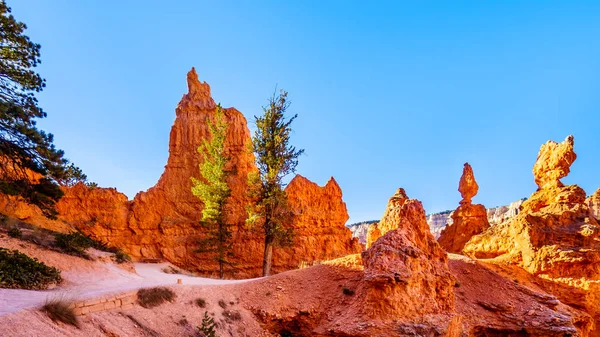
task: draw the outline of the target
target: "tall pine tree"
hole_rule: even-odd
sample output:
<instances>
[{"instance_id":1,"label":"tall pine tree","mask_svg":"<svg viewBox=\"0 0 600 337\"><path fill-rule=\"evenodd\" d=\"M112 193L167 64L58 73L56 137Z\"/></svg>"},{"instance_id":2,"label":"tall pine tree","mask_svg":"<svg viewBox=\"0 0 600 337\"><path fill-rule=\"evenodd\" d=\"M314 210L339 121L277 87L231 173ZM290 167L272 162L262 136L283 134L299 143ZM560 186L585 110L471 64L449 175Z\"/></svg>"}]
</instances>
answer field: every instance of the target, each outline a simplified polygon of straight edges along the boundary
<instances>
[{"instance_id":1,"label":"tall pine tree","mask_svg":"<svg viewBox=\"0 0 600 337\"><path fill-rule=\"evenodd\" d=\"M46 117L46 113L39 107L35 94L45 88L45 80L32 69L40 63L40 45L32 42L24 33L26 25L16 20L4 0L0 0L0 192L23 197L27 202L39 206L45 215L52 218L56 216L55 203L64 195L58 185L70 185L80 181L85 181L86 177L79 169L64 158L64 152L53 145L53 135L36 128L36 119Z\"/></svg>"},{"instance_id":2,"label":"tall pine tree","mask_svg":"<svg viewBox=\"0 0 600 337\"><path fill-rule=\"evenodd\" d=\"M223 279L226 266L234 266L229 259L232 255L232 242L231 225L226 223L225 208L231 192L226 179L232 174L226 167L230 158L225 154L225 142L228 126L224 116L222 108L218 104L213 120L207 120L210 135L210 139L204 139L198 150L203 159L199 167L202 179L191 178L193 184L192 193L200 199L204 205L200 222L208 231L205 238L199 242L198 252L214 254L214 259L219 265L219 277Z\"/></svg>"},{"instance_id":3,"label":"tall pine tree","mask_svg":"<svg viewBox=\"0 0 600 337\"><path fill-rule=\"evenodd\" d=\"M249 217L247 222L260 228L265 236L263 262L263 276L268 276L271 271L274 245L288 246L292 244L293 238L293 231L290 226L293 220L294 214L289 205L287 196L285 192L283 179L290 173L294 173L298 164L298 158L305 150L297 150L290 143L291 124L297 116L297 114L286 120L285 113L291 103L287 99L288 93L282 90L279 95L275 94L269 99L269 104L263 108L263 115L259 117L255 116L256 129L252 141L252 149L255 154L258 171L250 174L249 179L249 194L254 203L249 208Z\"/></svg>"}]
</instances>

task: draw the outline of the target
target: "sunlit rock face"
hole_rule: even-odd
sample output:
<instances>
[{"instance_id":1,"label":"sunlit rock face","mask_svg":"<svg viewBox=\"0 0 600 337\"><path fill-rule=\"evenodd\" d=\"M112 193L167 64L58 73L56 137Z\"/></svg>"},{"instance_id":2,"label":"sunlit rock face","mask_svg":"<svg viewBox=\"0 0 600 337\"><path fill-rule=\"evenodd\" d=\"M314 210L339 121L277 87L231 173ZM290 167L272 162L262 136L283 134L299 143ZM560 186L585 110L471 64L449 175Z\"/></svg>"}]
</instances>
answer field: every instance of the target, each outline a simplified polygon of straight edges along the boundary
<instances>
[{"instance_id":1,"label":"sunlit rock face","mask_svg":"<svg viewBox=\"0 0 600 337\"><path fill-rule=\"evenodd\" d=\"M472 167L467 163L465 163L460 181L458 189L463 199L460 201L460 205L452 214L452 224L448 225L445 229L441 231L438 241L446 251L454 253L460 253L466 242L474 235L479 234L490 227L487 217L487 213L485 207L480 204L472 204L471 201L478 191L478 186L473 173Z\"/></svg>"},{"instance_id":2,"label":"sunlit rock face","mask_svg":"<svg viewBox=\"0 0 600 337\"><path fill-rule=\"evenodd\" d=\"M123 194L109 188L89 188L82 183L65 190L65 195L58 203L59 218L56 222L44 219L36 208L9 197L0 196L0 207L4 213L54 230L68 231L76 228L110 245L119 247L136 259L164 259L180 266L208 275L216 275L218 267L212 256L198 252L198 243L206 234L206 229L199 224L203 205L191 192L191 177L199 178L199 165L202 159L197 150L203 140L209 137L207 120L215 114L217 106L212 98L209 84L199 81L194 68L187 75L188 93L183 96L175 111L176 117L170 135L168 160L163 173L155 186L138 194L131 201ZM278 248L274 250L273 273L297 268L301 263L330 259L361 251L361 246L344 225L349 218L340 187L333 178L323 187L297 175L286 188L291 206L297 216L292 226L296 231L294 246L290 248ZM225 275L236 278L259 276L262 270L263 238L259 232L251 230L245 225L247 200L247 173L256 170L253 153L248 151L251 139L245 116L234 108L224 108L224 116L228 126L225 149L230 158L227 169L234 173L228 179L231 193L226 212L227 222L233 225L233 256L231 260L236 267Z\"/></svg>"},{"instance_id":3,"label":"sunlit rock face","mask_svg":"<svg viewBox=\"0 0 600 337\"><path fill-rule=\"evenodd\" d=\"M366 240L366 248L370 247L377 239L389 231L397 228L398 222L399 224L400 211L405 202L409 200L404 189L400 187L393 196L389 199L387 207L381 221L372 225L368 228Z\"/></svg>"},{"instance_id":4,"label":"sunlit rock face","mask_svg":"<svg viewBox=\"0 0 600 337\"><path fill-rule=\"evenodd\" d=\"M429 230L422 205L419 201L407 198L402 188L391 199L377 229L383 234L375 240L373 235L368 248L362 255L365 276L359 292L365 296L364 310L370 318L407 319L429 314L451 312L454 308L454 296L453 289L455 281L449 270L446 254L436 241Z\"/></svg>"},{"instance_id":5,"label":"sunlit rock face","mask_svg":"<svg viewBox=\"0 0 600 337\"><path fill-rule=\"evenodd\" d=\"M594 194L589 197L586 201L590 209L592 216L593 216L598 220L600 220L600 189L596 190Z\"/></svg>"},{"instance_id":6,"label":"sunlit rock face","mask_svg":"<svg viewBox=\"0 0 600 337\"><path fill-rule=\"evenodd\" d=\"M511 221L492 227L484 233L474 236L465 246L463 250L466 254L478 258L498 258L505 262L518 265L546 282L546 286L564 302L583 307L600 323L600 227L596 219L592 217L589 205L586 201L585 191L576 185L564 186L560 181L570 170L570 166L576 157L573 147L574 143L573 137L569 136L563 143L557 143L550 141L542 146L534 167L535 180L539 188L521 206L521 212Z\"/></svg>"}]
</instances>

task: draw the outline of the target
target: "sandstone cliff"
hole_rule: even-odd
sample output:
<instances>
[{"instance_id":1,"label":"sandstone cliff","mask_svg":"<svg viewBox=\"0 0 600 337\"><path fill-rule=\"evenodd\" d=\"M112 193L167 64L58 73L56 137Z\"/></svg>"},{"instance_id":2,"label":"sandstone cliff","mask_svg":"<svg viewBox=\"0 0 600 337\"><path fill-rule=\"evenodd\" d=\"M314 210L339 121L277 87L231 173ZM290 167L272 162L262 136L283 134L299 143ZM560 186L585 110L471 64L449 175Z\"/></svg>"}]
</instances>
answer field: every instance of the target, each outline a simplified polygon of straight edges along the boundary
<instances>
[{"instance_id":1,"label":"sandstone cliff","mask_svg":"<svg viewBox=\"0 0 600 337\"><path fill-rule=\"evenodd\" d=\"M430 228L431 232L437 240L442 230L448 225L452 224L452 216L453 210L449 210L437 213L427 214L427 222Z\"/></svg>"},{"instance_id":2,"label":"sandstone cliff","mask_svg":"<svg viewBox=\"0 0 600 337\"><path fill-rule=\"evenodd\" d=\"M585 201L585 191L576 185L564 186L560 181L570 170L570 166L576 158L573 136L569 136L563 143L548 142L541 147L533 172L538 188L527 201L522 204L522 210L513 220L491 228L487 231L474 237L465 245L464 252L471 256L479 258L497 258L506 263L518 265L537 277L544 286L566 303L582 307L594 316L597 326L600 321L600 257L600 227L596 219L590 216L590 210Z\"/></svg>"},{"instance_id":3,"label":"sandstone cliff","mask_svg":"<svg viewBox=\"0 0 600 337\"><path fill-rule=\"evenodd\" d=\"M460 253L466 242L474 235L479 234L490 227L485 207L480 204L472 204L471 199L478 193L478 187L471 166L465 162L458 189L463 199L460 201L460 205L452 214L452 224L448 225L445 229L441 231L438 241L443 248L448 252L455 253Z\"/></svg>"},{"instance_id":4,"label":"sandstone cliff","mask_svg":"<svg viewBox=\"0 0 600 337\"><path fill-rule=\"evenodd\" d=\"M164 172L155 186L144 192L138 193L132 201L114 189L90 188L82 184L65 189L65 195L58 204L59 221L51 221L44 219L36 208L5 196L0 197L0 206L3 213L55 230L66 231L76 228L114 246L120 247L136 259L165 259L177 265L209 275L215 272L216 264L209 255L196 253L198 239L203 237L205 230L198 223L203 205L191 192L191 177L199 177L199 166L201 157L196 150L203 140L210 135L206 122L216 111L216 105L211 96L209 84L200 82L193 67L187 76L188 90L176 108L176 118L170 134L169 157ZM296 176L286 189L290 198L290 204L298 216L292 225L296 230L295 244L293 248L274 249L273 273L296 268L301 263L334 258L361 251L361 246L344 225L348 217L341 190L333 178L323 188L300 176ZM256 169L253 155L249 152L250 134L245 117L236 108L225 108L224 113L228 128L225 144L227 154L231 157L228 169L235 173L228 180L231 191L227 212L227 221L234 225L233 230L235 272L228 273L227 277L252 277L260 275L263 250L263 240L260 233L249 230L245 224L247 199L246 194L248 173Z\"/></svg>"}]
</instances>

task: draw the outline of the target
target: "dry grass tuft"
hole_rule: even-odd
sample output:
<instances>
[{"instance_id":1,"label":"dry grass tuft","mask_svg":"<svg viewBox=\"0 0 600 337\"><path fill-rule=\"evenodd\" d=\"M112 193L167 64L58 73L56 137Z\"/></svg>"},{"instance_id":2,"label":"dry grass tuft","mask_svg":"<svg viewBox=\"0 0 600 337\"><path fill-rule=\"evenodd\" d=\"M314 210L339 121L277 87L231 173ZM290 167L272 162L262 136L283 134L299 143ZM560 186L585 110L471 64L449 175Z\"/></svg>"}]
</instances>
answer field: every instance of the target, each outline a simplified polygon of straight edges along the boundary
<instances>
[{"instance_id":1,"label":"dry grass tuft","mask_svg":"<svg viewBox=\"0 0 600 337\"><path fill-rule=\"evenodd\" d=\"M41 311L45 312L53 321L58 322L62 322L79 328L79 322L77 316L75 315L74 308L71 301L66 300L64 299L56 298L47 300L43 307L42 306Z\"/></svg>"},{"instance_id":2,"label":"dry grass tuft","mask_svg":"<svg viewBox=\"0 0 600 337\"><path fill-rule=\"evenodd\" d=\"M151 308L156 307L168 301L171 302L176 296L174 292L168 288L164 287L156 287L152 288L148 288L140 289L137 293L138 298L138 302L142 307L147 308Z\"/></svg>"},{"instance_id":3,"label":"dry grass tuft","mask_svg":"<svg viewBox=\"0 0 600 337\"><path fill-rule=\"evenodd\" d=\"M199 298L195 300L196 305L201 308L205 308L207 303L206 304L206 300L203 298Z\"/></svg>"}]
</instances>

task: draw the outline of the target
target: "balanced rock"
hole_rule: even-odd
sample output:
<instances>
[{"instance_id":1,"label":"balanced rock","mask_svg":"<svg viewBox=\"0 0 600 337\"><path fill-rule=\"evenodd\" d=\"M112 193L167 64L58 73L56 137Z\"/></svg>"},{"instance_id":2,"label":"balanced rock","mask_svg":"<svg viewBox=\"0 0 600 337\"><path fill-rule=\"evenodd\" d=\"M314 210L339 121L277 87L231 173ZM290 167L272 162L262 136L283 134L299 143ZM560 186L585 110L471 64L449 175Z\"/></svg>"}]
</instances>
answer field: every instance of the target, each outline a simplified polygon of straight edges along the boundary
<instances>
[{"instance_id":1,"label":"balanced rock","mask_svg":"<svg viewBox=\"0 0 600 337\"><path fill-rule=\"evenodd\" d=\"M559 143L550 140L541 146L536 162L533 168L533 172L536 184L541 188L561 187L564 186L560 181L561 178L565 177L569 174L571 164L575 161L577 157L574 151L574 137L570 134L563 142Z\"/></svg>"},{"instance_id":2,"label":"balanced rock","mask_svg":"<svg viewBox=\"0 0 600 337\"><path fill-rule=\"evenodd\" d=\"M477 194L478 188L473 172L472 167L466 162L464 166L458 189L463 199L460 201L460 205L452 214L452 223L448 225L445 229L441 231L438 241L443 248L448 252L455 253L460 253L465 245L473 236L481 233L490 227L488 220L486 208L480 204L472 204L471 199Z\"/></svg>"},{"instance_id":3,"label":"balanced rock","mask_svg":"<svg viewBox=\"0 0 600 337\"><path fill-rule=\"evenodd\" d=\"M464 163L463 172L459 182L458 190L461 194L462 199L459 204L471 204L471 200L477 193L479 188L474 176L472 168L468 163Z\"/></svg>"},{"instance_id":4,"label":"balanced rock","mask_svg":"<svg viewBox=\"0 0 600 337\"><path fill-rule=\"evenodd\" d=\"M596 219L592 216L586 197L585 191L576 185L564 186L558 181L570 171L569 167L576 157L573 148L573 137L569 136L563 143L558 144L551 141L542 146L534 167L534 172L539 188L531 197L522 204L520 213L511 221L492 227L483 233L472 237L462 251L468 255L477 258L497 258L505 263L516 264L536 276L564 302L586 308L596 320L596 325L600 328L600 231L600 227Z\"/></svg>"}]
</instances>

